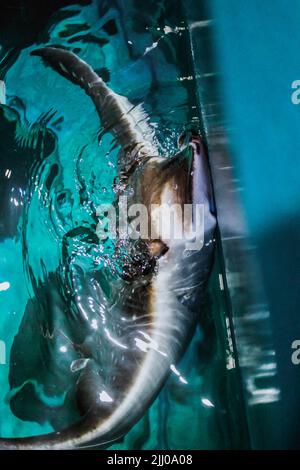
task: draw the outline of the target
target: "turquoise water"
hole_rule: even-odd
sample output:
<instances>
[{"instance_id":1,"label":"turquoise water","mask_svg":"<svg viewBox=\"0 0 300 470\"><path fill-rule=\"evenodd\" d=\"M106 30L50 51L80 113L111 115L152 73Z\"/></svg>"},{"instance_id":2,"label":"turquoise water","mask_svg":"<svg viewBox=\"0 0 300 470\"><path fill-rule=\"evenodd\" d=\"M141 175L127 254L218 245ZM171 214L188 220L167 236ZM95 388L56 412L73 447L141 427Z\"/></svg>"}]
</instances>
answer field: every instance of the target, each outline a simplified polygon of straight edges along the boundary
<instances>
[{"instance_id":1,"label":"turquoise water","mask_svg":"<svg viewBox=\"0 0 300 470\"><path fill-rule=\"evenodd\" d=\"M60 45L72 50L93 66L113 90L129 98L134 104L143 103L155 132L161 154L171 155L176 152L178 137L184 128L192 123L201 127L194 92L193 68L189 54L188 36L183 12L168 1L144 3L141 14L140 2L110 2L100 1L58 8L48 19L32 43L16 47L18 52L12 55L10 47L3 43L1 77L6 82L6 105L1 105L1 210L0 281L6 285L0 293L1 309L0 338L6 345L6 364L0 364L0 435L5 437L35 435L63 427L77 419L72 403L65 405L66 382L73 380L68 369L61 384L53 365L34 362L40 328L46 335L48 326L44 316L51 307L53 318L61 313L61 305L55 305L56 291L59 287L56 275L68 285L69 277L82 273L99 272L113 262L114 245L111 241L98 245L93 237L96 222L95 214L98 204L113 201L118 149L109 134L102 135L97 115L87 96L30 54L39 45ZM220 285L221 262L218 250L205 307L199 313L199 324L196 334L178 368L185 384L173 373L157 399L137 425L119 442L111 447L121 449L185 449L242 448L248 445L239 377L225 294ZM22 340L22 348L10 357L11 348L22 320L27 333ZM70 347L70 339L59 333L55 339L61 347ZM41 404L47 408L50 419L44 417L38 408ZM21 400L14 398L23 386L27 391ZM9 376L10 367L14 366L16 376ZM64 371L65 363L58 358L58 365ZM33 391L39 401L32 401Z\"/></svg>"}]
</instances>

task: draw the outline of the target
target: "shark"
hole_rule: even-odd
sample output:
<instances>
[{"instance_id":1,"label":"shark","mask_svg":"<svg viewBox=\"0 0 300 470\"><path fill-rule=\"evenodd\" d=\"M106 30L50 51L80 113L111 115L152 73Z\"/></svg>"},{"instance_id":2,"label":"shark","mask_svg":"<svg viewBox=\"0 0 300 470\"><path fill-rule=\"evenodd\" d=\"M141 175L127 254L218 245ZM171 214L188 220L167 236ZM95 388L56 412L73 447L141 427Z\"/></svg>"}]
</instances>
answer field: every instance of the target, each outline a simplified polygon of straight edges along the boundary
<instances>
[{"instance_id":1,"label":"shark","mask_svg":"<svg viewBox=\"0 0 300 470\"><path fill-rule=\"evenodd\" d=\"M5 104L6 102L6 93L5 82L2 80L0 80L0 104Z\"/></svg>"},{"instance_id":2,"label":"shark","mask_svg":"<svg viewBox=\"0 0 300 470\"><path fill-rule=\"evenodd\" d=\"M70 51L57 47L45 47L32 51L32 55L42 58L45 64L82 89L91 99L99 116L103 129L113 135L120 149L118 157L118 174L123 183L116 195L117 202L130 186L127 205L142 204L147 210L148 222L152 228L150 236L129 241L126 246L129 256L124 260L122 273L116 277L110 276L109 268L99 273L105 280L105 293L100 291L94 275L84 276L79 273L81 289L80 296L90 299L85 306L79 301L77 315L69 317L65 308L50 309L50 315L65 322L76 337L78 358L67 366L76 372L75 399L79 419L67 427L47 434L20 438L0 438L0 448L25 450L74 449L106 446L123 436L142 416L158 395L172 371L179 375L176 366L183 355L195 331L213 263L217 222L208 156L202 137L196 130L184 131L178 141L178 151L173 156L160 154L148 116L141 105L135 106L125 97L115 93L87 63ZM189 204L192 216L183 224L183 236L166 235L162 230L157 215L157 209L171 205L177 208L173 213L175 225L182 223L180 209ZM202 206L203 233L201 243L192 248L186 243L187 235L197 232L196 211L197 206ZM54 332L46 330L41 339L53 344ZM59 295L52 286L54 296ZM74 275L74 290L77 281ZM31 322L38 321L31 316ZM49 365L49 375L53 370Z\"/></svg>"}]
</instances>

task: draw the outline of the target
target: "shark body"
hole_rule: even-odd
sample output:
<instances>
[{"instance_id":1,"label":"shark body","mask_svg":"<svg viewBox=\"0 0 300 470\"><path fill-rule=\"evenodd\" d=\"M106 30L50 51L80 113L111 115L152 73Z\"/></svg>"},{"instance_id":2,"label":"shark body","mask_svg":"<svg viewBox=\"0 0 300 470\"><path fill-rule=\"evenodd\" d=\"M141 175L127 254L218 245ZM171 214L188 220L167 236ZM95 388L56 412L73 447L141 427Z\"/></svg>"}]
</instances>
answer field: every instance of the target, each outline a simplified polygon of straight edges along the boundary
<instances>
[{"instance_id":1,"label":"shark body","mask_svg":"<svg viewBox=\"0 0 300 470\"><path fill-rule=\"evenodd\" d=\"M84 323L85 333L81 349L83 357L76 383L76 398L81 417L76 423L61 431L33 437L12 439L0 439L0 449L73 449L95 445L104 446L122 436L138 421L157 395L186 348L194 332L213 260L216 219L213 206L213 196L206 152L200 136L192 132L180 140L180 151L171 159L159 155L147 117L141 107L135 107L124 97L113 92L93 70L90 66L73 53L58 48L46 47L33 52L59 73L83 89L93 101L104 129L114 135L121 148L118 164L118 171L126 185L133 189L127 204L143 204L148 210L150 223L154 228L154 234L148 240L137 240L132 246L134 255L124 267L123 275L118 279L112 279L107 275L110 293L105 296L106 316L110 329L102 325L95 329L90 309L78 308L78 318L72 318L72 329L80 328ZM186 250L184 240L165 239L153 213L152 206L194 204L204 205L204 233L203 248L195 250ZM81 283L81 296L97 296L97 285L91 275ZM92 349L88 346L92 343L100 346ZM105 374L106 368L110 369L110 374Z\"/></svg>"}]
</instances>

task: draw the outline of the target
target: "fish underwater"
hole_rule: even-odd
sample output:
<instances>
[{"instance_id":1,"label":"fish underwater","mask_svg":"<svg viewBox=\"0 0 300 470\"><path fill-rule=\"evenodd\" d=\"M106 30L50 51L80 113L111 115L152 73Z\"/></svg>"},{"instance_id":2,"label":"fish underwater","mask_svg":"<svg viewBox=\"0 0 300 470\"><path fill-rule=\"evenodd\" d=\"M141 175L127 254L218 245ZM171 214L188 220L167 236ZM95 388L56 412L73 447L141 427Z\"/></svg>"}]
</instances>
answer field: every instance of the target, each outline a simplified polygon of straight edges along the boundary
<instances>
[{"instance_id":1,"label":"fish underwater","mask_svg":"<svg viewBox=\"0 0 300 470\"><path fill-rule=\"evenodd\" d=\"M123 436L142 416L156 397L185 350L195 330L213 262L216 218L207 154L201 136L195 131L185 131L179 139L179 152L170 158L160 155L155 143L153 130L148 123L148 118L141 105L135 106L124 97L114 93L89 65L73 53L60 48L46 47L31 52L35 56L41 57L46 64L73 83L80 86L93 101L105 132L111 132L121 149L118 156L118 173L121 183L116 198L116 208L122 196L126 195L128 206L142 204L147 210L149 224L153 229L149 238L119 240L116 246L116 255L121 261L122 271L116 276L111 271L111 267L107 266L96 272L85 273L79 269L69 280L71 298L76 293L76 309L69 312L66 300L60 289L61 273L52 273L39 291L40 295L29 302L12 350L10 381L14 382L14 373L26 371L28 379L11 394L11 408L17 414L28 394L32 396L38 389L52 390L52 400L48 408L50 421L55 428L56 414L68 413L68 406L77 412L75 423L64 429L33 437L0 439L0 449L70 449L106 446ZM201 245L196 249L186 249L186 238L166 237L162 230L153 207L160 208L174 204L177 208L190 204L195 215L196 205L202 205L204 234ZM63 363L55 359L63 349L62 335L55 334L59 329L73 344ZM34 346L28 357L18 352L20 342ZM187 234L196 231L194 214L189 225L183 227ZM39 380L30 379L32 370L37 378L41 374ZM62 399L53 391L60 390ZM175 212L175 224L180 222ZM33 419L29 409L27 419ZM35 314L38 304L39 318Z\"/></svg>"}]
</instances>

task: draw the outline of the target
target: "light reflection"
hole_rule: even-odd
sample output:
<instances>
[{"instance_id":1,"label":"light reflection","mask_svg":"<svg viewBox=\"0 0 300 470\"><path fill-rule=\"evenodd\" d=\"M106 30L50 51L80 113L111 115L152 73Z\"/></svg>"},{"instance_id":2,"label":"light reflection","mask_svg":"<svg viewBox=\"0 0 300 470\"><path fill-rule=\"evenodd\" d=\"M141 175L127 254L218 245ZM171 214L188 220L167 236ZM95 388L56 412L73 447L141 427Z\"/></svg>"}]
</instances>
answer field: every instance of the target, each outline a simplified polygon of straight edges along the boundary
<instances>
[{"instance_id":1,"label":"light reflection","mask_svg":"<svg viewBox=\"0 0 300 470\"><path fill-rule=\"evenodd\" d=\"M10 287L10 283L8 282L4 282L0 283L0 291L5 291L9 289Z\"/></svg>"},{"instance_id":2,"label":"light reflection","mask_svg":"<svg viewBox=\"0 0 300 470\"><path fill-rule=\"evenodd\" d=\"M179 380L180 382L186 385L187 384L188 384L187 380L185 379L181 376L180 375Z\"/></svg>"},{"instance_id":3,"label":"light reflection","mask_svg":"<svg viewBox=\"0 0 300 470\"><path fill-rule=\"evenodd\" d=\"M188 384L187 380L183 377L182 376L178 370L176 368L174 364L171 364L170 368L173 373L178 377L180 382L184 384Z\"/></svg>"},{"instance_id":4,"label":"light reflection","mask_svg":"<svg viewBox=\"0 0 300 470\"><path fill-rule=\"evenodd\" d=\"M70 368L71 372L73 372L73 373L78 371L81 370L86 367L87 363L89 362L89 358L85 358L83 359L79 359L72 361Z\"/></svg>"},{"instance_id":5,"label":"light reflection","mask_svg":"<svg viewBox=\"0 0 300 470\"><path fill-rule=\"evenodd\" d=\"M88 320L88 316L84 309L83 305L79 302L78 305L78 307L80 311L83 315L86 320Z\"/></svg>"}]
</instances>

